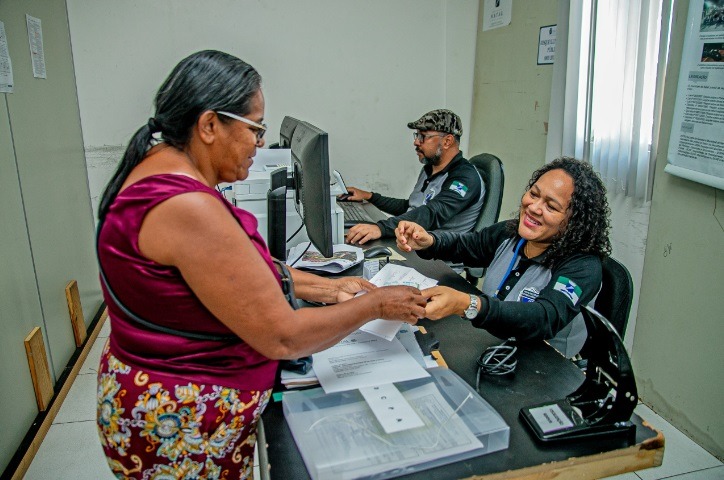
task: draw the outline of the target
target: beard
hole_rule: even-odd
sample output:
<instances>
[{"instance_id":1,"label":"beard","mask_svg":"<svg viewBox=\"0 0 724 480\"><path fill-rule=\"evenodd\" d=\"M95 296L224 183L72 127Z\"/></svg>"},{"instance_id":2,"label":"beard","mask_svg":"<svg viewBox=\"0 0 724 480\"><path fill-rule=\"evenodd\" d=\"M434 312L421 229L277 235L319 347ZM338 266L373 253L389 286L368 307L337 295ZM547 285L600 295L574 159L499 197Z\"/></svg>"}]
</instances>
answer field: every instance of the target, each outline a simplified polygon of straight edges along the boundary
<instances>
[{"instance_id":1,"label":"beard","mask_svg":"<svg viewBox=\"0 0 724 480\"><path fill-rule=\"evenodd\" d=\"M431 156L425 156L423 153L423 157L419 159L420 163L426 166L430 165L431 166L435 166L439 165L441 161L442 151L442 146L438 146L436 152ZM419 149L418 152L422 153Z\"/></svg>"}]
</instances>

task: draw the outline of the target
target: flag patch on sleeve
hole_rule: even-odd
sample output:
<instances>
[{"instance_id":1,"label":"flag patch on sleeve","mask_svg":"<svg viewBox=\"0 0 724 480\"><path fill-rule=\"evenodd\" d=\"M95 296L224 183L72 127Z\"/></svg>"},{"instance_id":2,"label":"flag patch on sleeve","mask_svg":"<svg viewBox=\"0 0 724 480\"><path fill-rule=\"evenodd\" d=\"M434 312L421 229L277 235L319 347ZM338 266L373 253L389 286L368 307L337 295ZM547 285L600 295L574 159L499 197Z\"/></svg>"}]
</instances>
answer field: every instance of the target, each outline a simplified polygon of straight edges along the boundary
<instances>
[{"instance_id":1,"label":"flag patch on sleeve","mask_svg":"<svg viewBox=\"0 0 724 480\"><path fill-rule=\"evenodd\" d=\"M553 288L553 289L562 293L571 300L572 304L575 306L579 300L582 290L576 283L565 277L561 276L557 280Z\"/></svg>"},{"instance_id":2,"label":"flag patch on sleeve","mask_svg":"<svg viewBox=\"0 0 724 480\"><path fill-rule=\"evenodd\" d=\"M461 197L465 197L467 193L468 189L468 187L460 182L458 181L453 181L449 188L449 189L454 191L460 195Z\"/></svg>"}]
</instances>

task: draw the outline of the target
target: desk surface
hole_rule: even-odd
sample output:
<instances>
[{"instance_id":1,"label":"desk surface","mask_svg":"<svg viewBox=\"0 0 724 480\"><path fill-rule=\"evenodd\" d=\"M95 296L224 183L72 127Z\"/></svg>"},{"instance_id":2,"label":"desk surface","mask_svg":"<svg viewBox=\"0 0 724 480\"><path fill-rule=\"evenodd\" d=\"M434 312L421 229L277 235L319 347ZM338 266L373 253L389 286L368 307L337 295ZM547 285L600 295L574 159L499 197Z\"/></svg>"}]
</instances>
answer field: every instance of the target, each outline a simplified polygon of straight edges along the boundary
<instances>
[{"instance_id":1,"label":"desk surface","mask_svg":"<svg viewBox=\"0 0 724 480\"><path fill-rule=\"evenodd\" d=\"M582 383L584 376L574 364L543 342L531 342L519 346L517 371L511 377L485 377L481 379L480 393L501 415L510 427L510 444L508 449L463 461L401 477L406 479L463 478L507 479L512 478L547 479L573 479L598 478L660 465L663 459L664 441L663 436L643 423L635 414L631 420L636 424L635 441L615 437L550 444L539 444L519 418L519 410L523 407L542 402L563 398L572 392ZM475 360L485 348L502 341L483 330L472 327L469 322L458 317L450 317L434 322L426 320L418 322L440 340L440 350L449 367L468 383L475 386L477 366ZM262 415L271 479L299 479L310 478L284 418L280 401L269 405ZM473 293L477 290L442 262L421 260L416 254L407 255L407 265L447 286Z\"/></svg>"}]
</instances>

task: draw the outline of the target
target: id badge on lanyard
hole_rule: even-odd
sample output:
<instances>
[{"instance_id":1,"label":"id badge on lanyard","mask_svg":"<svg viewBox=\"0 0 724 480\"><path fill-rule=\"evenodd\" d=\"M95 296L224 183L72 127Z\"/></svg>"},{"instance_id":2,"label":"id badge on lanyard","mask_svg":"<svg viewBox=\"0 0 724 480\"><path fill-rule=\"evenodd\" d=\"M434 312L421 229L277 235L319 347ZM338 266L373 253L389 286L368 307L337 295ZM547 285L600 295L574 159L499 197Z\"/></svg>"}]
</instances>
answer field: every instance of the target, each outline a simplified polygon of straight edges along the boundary
<instances>
[{"instance_id":1,"label":"id badge on lanyard","mask_svg":"<svg viewBox=\"0 0 724 480\"><path fill-rule=\"evenodd\" d=\"M519 252L523 244L525 243L525 239L521 238L517 243L516 248L515 246L514 254L510 262L506 272L501 281L495 292L495 297L499 299L498 295L501 289L507 280L513 268L518 257Z\"/></svg>"}]
</instances>

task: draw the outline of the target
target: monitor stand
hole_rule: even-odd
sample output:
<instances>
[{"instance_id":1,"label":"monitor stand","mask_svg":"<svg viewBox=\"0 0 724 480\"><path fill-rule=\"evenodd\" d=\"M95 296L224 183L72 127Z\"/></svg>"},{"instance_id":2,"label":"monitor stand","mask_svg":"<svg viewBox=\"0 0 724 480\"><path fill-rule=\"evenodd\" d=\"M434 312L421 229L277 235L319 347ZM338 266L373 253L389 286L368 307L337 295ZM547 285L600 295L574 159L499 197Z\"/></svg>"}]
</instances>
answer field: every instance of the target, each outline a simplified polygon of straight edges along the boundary
<instances>
[{"instance_id":1,"label":"monitor stand","mask_svg":"<svg viewBox=\"0 0 724 480\"><path fill-rule=\"evenodd\" d=\"M268 244L271 256L285 262L287 253L286 246L286 202L287 190L295 188L293 177L288 171L286 167L274 170L270 174L270 189L267 194L267 220Z\"/></svg>"}]
</instances>

